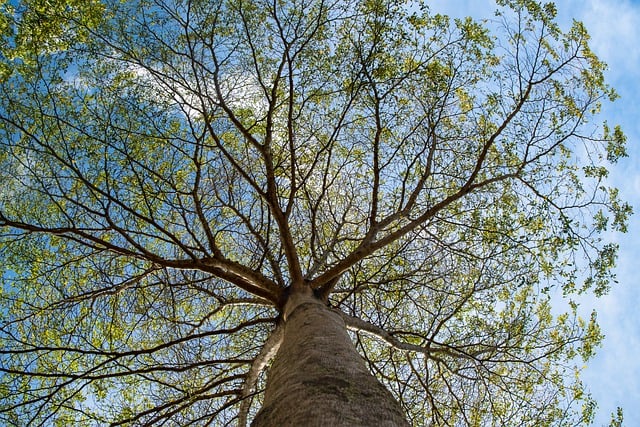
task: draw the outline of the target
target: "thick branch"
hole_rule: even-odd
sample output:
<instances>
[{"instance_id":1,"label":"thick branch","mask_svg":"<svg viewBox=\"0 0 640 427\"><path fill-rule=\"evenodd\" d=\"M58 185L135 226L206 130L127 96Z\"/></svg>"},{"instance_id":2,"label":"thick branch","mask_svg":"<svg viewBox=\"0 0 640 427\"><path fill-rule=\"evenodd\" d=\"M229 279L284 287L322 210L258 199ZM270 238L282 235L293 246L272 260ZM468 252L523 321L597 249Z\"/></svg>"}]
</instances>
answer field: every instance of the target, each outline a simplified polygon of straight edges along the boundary
<instances>
[{"instance_id":1,"label":"thick branch","mask_svg":"<svg viewBox=\"0 0 640 427\"><path fill-rule=\"evenodd\" d=\"M239 409L238 422L237 427L246 427L248 413L252 401L251 397L255 393L258 380L260 375L264 370L269 362L274 358L282 342L284 329L282 324L278 324L263 346L261 351L254 360L246 376L243 388L241 394L242 402Z\"/></svg>"},{"instance_id":2,"label":"thick branch","mask_svg":"<svg viewBox=\"0 0 640 427\"><path fill-rule=\"evenodd\" d=\"M185 270L199 270L211 273L220 278L236 285L246 291L270 301L275 305L279 305L282 297L282 288L258 272L236 262L224 258L188 259L167 259L141 248L140 252L121 247L91 234L90 230L86 230L70 227L47 227L10 220L0 212L0 227L5 226L31 233L38 233L56 235L92 248L104 250L120 255L148 261L160 266Z\"/></svg>"},{"instance_id":3,"label":"thick branch","mask_svg":"<svg viewBox=\"0 0 640 427\"><path fill-rule=\"evenodd\" d=\"M348 329L358 332L364 333L377 339L398 350L416 352L431 357L435 354L445 355L457 358L469 358L470 356L460 352L455 352L450 349L438 345L431 341L429 347L412 344L401 341L384 329L357 317L351 316L338 309L332 309L343 318Z\"/></svg>"}]
</instances>

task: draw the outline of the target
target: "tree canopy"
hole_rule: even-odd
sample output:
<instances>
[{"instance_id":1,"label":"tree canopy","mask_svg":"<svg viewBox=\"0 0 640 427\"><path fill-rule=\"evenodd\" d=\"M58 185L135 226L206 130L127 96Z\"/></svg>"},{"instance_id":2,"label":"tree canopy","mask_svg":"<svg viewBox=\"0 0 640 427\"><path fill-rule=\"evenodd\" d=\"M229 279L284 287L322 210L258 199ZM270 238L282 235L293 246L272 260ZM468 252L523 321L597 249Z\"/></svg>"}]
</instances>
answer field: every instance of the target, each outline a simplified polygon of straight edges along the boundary
<instances>
[{"instance_id":1,"label":"tree canopy","mask_svg":"<svg viewBox=\"0 0 640 427\"><path fill-rule=\"evenodd\" d=\"M139 425L236 425L251 419L260 405L273 334L292 286L307 286L342 315L371 371L393 393L414 425L574 425L591 421L594 404L577 376L602 339L595 317L580 319L574 295L606 292L612 280L617 248L610 232L625 231L630 208L606 182L609 167L626 154L622 129L597 119L601 104L618 96L604 80L605 66L588 47L588 33L579 21L565 31L555 23L555 6L528 0L498 0L496 15L488 21L452 20L421 3L380 0L22 0L0 2L0 253L3 265L0 298L0 422L9 425ZM570 303L560 311L551 304L560 294Z\"/></svg>"}]
</instances>

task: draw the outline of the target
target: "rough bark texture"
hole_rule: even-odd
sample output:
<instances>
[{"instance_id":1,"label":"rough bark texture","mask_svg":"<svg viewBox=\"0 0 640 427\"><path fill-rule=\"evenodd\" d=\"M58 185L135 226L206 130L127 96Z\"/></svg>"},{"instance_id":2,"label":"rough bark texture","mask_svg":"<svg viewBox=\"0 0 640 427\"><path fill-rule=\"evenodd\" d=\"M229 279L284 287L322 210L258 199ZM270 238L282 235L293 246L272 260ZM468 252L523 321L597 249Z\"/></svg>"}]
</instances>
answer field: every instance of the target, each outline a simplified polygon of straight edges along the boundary
<instances>
[{"instance_id":1,"label":"rough bark texture","mask_svg":"<svg viewBox=\"0 0 640 427\"><path fill-rule=\"evenodd\" d=\"M347 332L343 319L310 294L293 295L285 308L284 338L269 373L263 406L252 423L252 427L298 426L408 426L401 407L391 394L367 369L364 361L355 348Z\"/></svg>"}]
</instances>

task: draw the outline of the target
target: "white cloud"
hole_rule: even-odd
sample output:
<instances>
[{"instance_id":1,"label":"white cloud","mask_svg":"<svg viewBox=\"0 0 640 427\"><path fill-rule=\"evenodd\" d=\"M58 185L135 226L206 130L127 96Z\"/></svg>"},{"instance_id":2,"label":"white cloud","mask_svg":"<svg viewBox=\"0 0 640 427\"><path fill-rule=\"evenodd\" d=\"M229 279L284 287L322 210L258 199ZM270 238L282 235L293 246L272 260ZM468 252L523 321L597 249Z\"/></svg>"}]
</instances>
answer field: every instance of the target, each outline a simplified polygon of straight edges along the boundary
<instances>
[{"instance_id":1,"label":"white cloud","mask_svg":"<svg viewBox=\"0 0 640 427\"><path fill-rule=\"evenodd\" d=\"M626 426L640 425L640 409L637 404L637 399L640 394L640 362L637 356L640 352L640 309L639 277L637 267L640 254L640 243L633 238L640 233L640 219L637 215L631 218L628 234L616 238L620 246L620 257L617 271L619 282L606 297L593 301L593 306L598 312L598 320L606 337L600 350L585 372L583 378L599 404L595 426L608 423L609 415L619 406L623 406ZM622 0L593 0L583 1L571 0L558 3L562 19L573 17L584 22L591 36L591 46L595 53L608 64L607 78L620 94L621 99L605 107L604 114L610 123L620 123L627 134L630 158L622 161L612 170L611 184L620 188L622 197L634 205L636 212L640 211L640 130L638 118L640 111L637 100L640 92L637 82L640 78L640 4Z\"/></svg>"},{"instance_id":2,"label":"white cloud","mask_svg":"<svg viewBox=\"0 0 640 427\"><path fill-rule=\"evenodd\" d=\"M157 101L166 101L174 104L186 115L193 119L202 118L204 113L216 107L218 97L215 92L213 82L209 82L209 86L201 89L205 96L201 97L185 83L180 85L174 83L168 85L168 80L156 75L148 69L138 65L130 65L127 71L134 74L136 78L153 90L151 96L155 96ZM255 78L245 73L237 73L224 76L220 89L227 106L233 109L251 109L255 119L263 117L268 109L268 105L263 92ZM194 82L193 87L197 87Z\"/></svg>"},{"instance_id":3,"label":"white cloud","mask_svg":"<svg viewBox=\"0 0 640 427\"><path fill-rule=\"evenodd\" d=\"M626 426L640 426L640 408L637 402L640 391L640 311L640 276L638 272L638 260L640 256L640 242L633 237L640 235L640 101L640 6L640 2L627 0L560 0L555 2L558 9L558 19L564 29L569 29L573 19L582 21L591 35L590 45L596 54L609 65L607 80L621 94L621 99L604 107L601 119L605 119L611 124L621 123L628 137L628 149L630 158L624 159L612 169L610 184L620 188L622 198L633 204L637 214L631 219L628 234L615 237L620 246L620 257L617 271L619 284L613 286L610 294L602 298L588 297L581 299L583 314L596 309L602 330L606 337L603 346L584 372L583 379L599 404L595 426L606 425L612 412L620 405L624 408ZM490 18L496 7L494 2L487 0L434 0L428 3L432 11L458 17L470 15L479 18Z\"/></svg>"},{"instance_id":4,"label":"white cloud","mask_svg":"<svg viewBox=\"0 0 640 427\"><path fill-rule=\"evenodd\" d=\"M638 43L640 36L640 8L629 1L611 0L590 0L588 1L580 1L558 2L562 16L560 17L565 19L571 16L584 22L592 37L591 45L595 52L606 62L615 67L610 67L613 74L630 72L638 74L638 60L640 56L640 47Z\"/></svg>"}]
</instances>

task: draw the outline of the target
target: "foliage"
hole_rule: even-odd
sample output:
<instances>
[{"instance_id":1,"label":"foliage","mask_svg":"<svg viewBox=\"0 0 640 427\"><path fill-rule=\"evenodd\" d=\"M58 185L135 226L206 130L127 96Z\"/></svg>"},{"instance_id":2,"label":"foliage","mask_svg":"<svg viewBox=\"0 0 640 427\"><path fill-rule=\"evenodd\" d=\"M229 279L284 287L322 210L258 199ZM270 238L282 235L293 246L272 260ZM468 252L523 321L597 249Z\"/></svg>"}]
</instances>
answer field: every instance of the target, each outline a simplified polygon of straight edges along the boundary
<instances>
[{"instance_id":1,"label":"foliage","mask_svg":"<svg viewBox=\"0 0 640 427\"><path fill-rule=\"evenodd\" d=\"M578 378L580 359L589 360L602 337L595 318L581 319L571 295L608 290L617 247L601 237L623 230L631 210L606 183L607 168L625 154L625 138L620 128L596 121L601 103L617 98L602 76L606 66L589 50L587 30L578 21L565 33L554 23L555 7L527 0L501 1L494 21L451 20L418 3L401 4L384 0L250 0L28 1L1 3L0 30L5 43L0 61L0 253L3 260L0 349L0 420L7 425L129 424L222 425L234 423L242 411L256 412L262 394L247 394L248 374L275 322L290 285L309 286L340 310L370 327L353 327L356 343L372 370L399 399L414 425L571 425L590 422L594 405ZM561 292L568 300L566 314L552 307L552 299Z\"/></svg>"}]
</instances>

